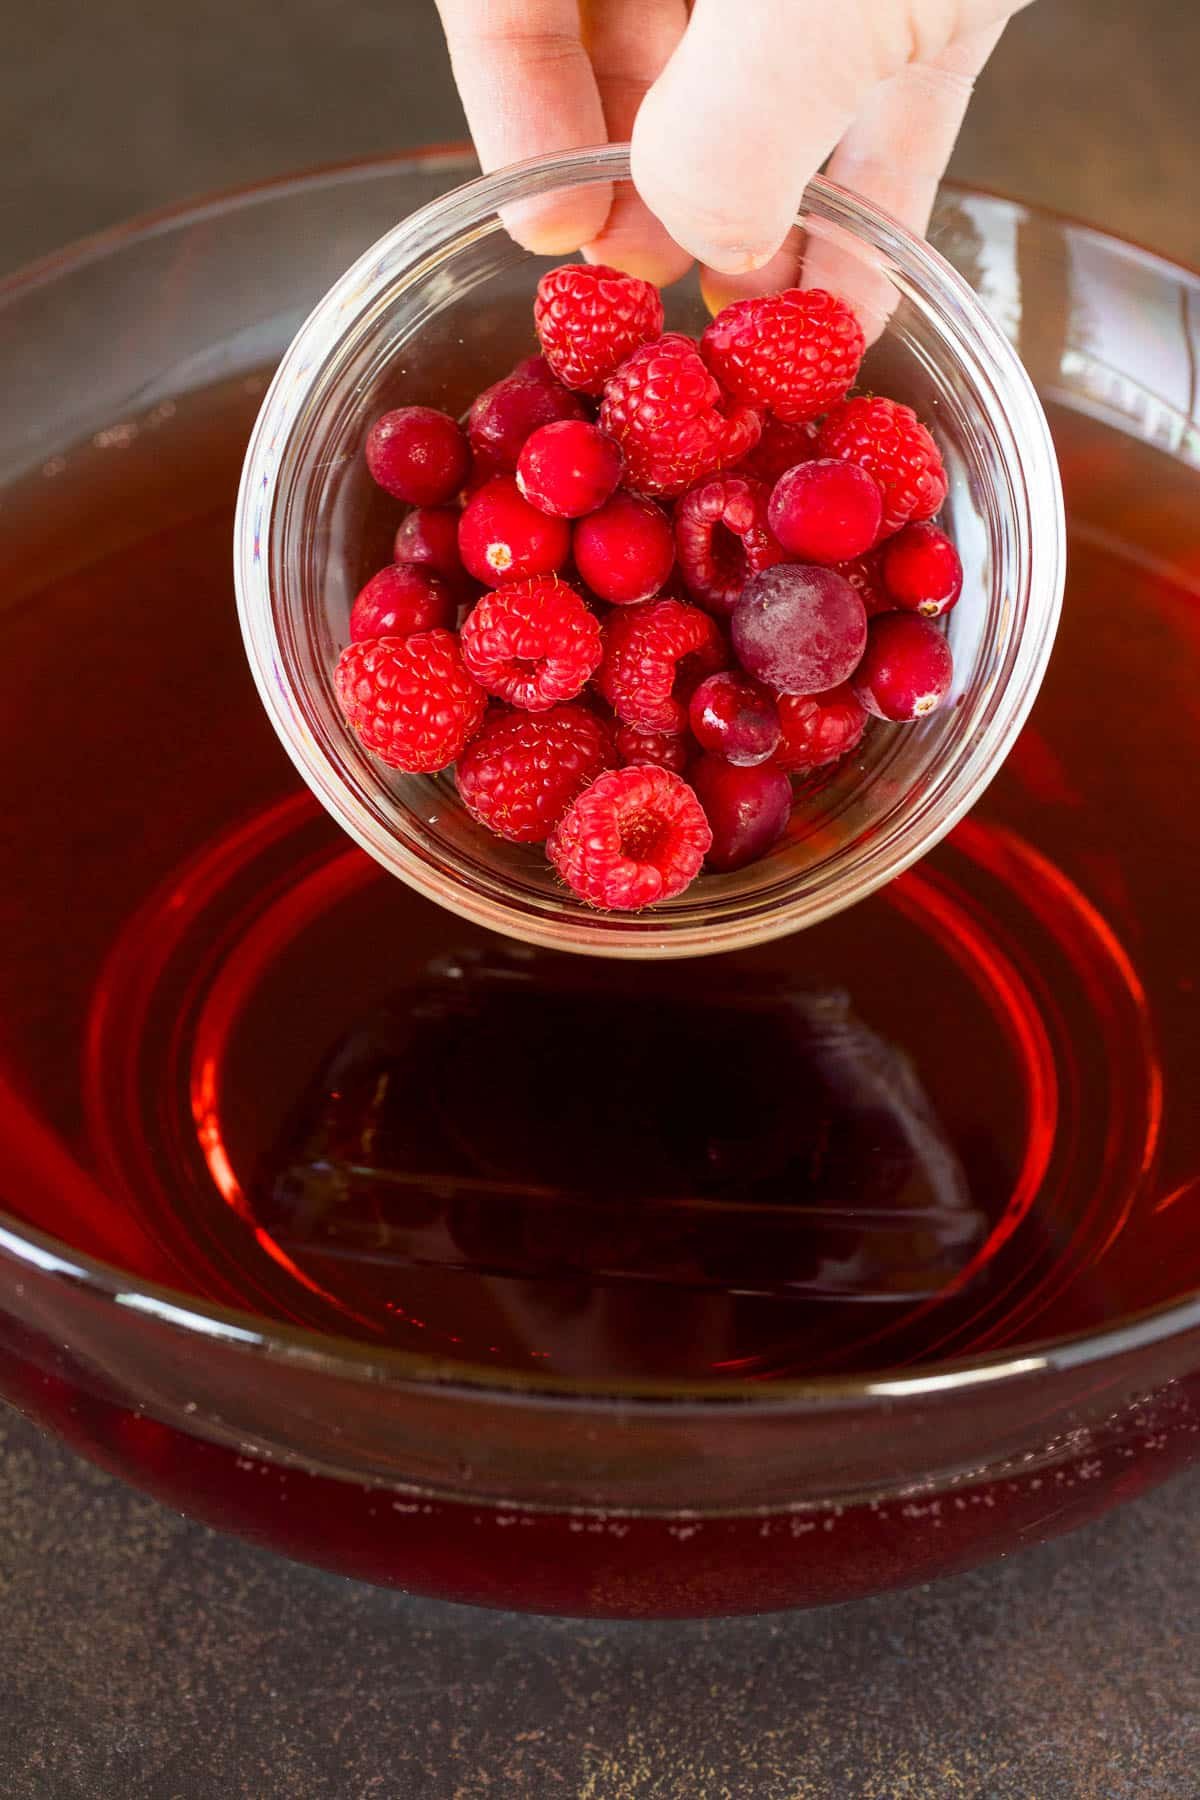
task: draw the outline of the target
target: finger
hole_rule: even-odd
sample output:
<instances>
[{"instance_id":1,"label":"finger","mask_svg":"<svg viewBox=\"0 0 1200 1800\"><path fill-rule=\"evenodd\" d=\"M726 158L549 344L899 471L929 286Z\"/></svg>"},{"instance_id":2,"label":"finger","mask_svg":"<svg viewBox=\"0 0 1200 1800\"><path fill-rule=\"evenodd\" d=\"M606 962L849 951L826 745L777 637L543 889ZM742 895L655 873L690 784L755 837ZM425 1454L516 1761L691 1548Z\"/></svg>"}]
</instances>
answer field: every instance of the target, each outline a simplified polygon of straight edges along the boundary
<instances>
[{"instance_id":1,"label":"finger","mask_svg":"<svg viewBox=\"0 0 1200 1800\"><path fill-rule=\"evenodd\" d=\"M621 142L630 138L643 97L662 71L684 33L688 18L686 0L581 0L582 40L590 57L600 97L609 141ZM611 209L602 231L584 250L592 261L608 262L662 286L684 275L691 265L691 256L679 247L629 183L615 188Z\"/></svg>"},{"instance_id":2,"label":"finger","mask_svg":"<svg viewBox=\"0 0 1200 1800\"><path fill-rule=\"evenodd\" d=\"M901 66L907 50L896 34L855 32L852 19L861 9L844 0L697 0L687 30L665 70L646 96L633 132L633 173L638 190L677 241L715 271L734 274L762 266L779 249L792 223L805 185L847 130L865 93L884 75Z\"/></svg>"},{"instance_id":3,"label":"finger","mask_svg":"<svg viewBox=\"0 0 1200 1800\"><path fill-rule=\"evenodd\" d=\"M582 42L577 0L437 0L454 74L483 169L489 171L543 153L581 148L606 141L602 104L589 59ZM557 254L577 248L601 232L613 198L610 184L520 202L504 210L505 225L524 246L541 254Z\"/></svg>"}]
</instances>

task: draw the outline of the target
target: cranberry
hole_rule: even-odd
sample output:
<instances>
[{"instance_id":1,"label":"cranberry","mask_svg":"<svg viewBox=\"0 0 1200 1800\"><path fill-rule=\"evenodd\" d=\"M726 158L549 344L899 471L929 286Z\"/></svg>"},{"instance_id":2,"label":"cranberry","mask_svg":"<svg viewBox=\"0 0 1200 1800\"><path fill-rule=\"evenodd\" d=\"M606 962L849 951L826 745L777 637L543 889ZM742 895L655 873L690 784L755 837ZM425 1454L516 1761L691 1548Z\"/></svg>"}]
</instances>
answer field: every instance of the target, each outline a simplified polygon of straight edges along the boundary
<instances>
[{"instance_id":1,"label":"cranberry","mask_svg":"<svg viewBox=\"0 0 1200 1800\"><path fill-rule=\"evenodd\" d=\"M705 862L714 873L735 870L762 858L785 832L792 808L792 787L788 776L770 763L751 768L737 767L713 755L704 755L693 765L689 778L712 830L712 843Z\"/></svg>"},{"instance_id":2,"label":"cranberry","mask_svg":"<svg viewBox=\"0 0 1200 1800\"><path fill-rule=\"evenodd\" d=\"M764 483L737 473L720 473L704 478L680 498L675 509L675 538L678 563L690 596L715 615L728 616L736 605L748 575L782 561L784 552L769 528L767 517L768 490Z\"/></svg>"},{"instance_id":3,"label":"cranberry","mask_svg":"<svg viewBox=\"0 0 1200 1800\"><path fill-rule=\"evenodd\" d=\"M750 577L731 622L734 649L744 668L766 685L785 693L815 694L844 682L857 667L866 644L867 618L861 598L844 578L827 568L782 564Z\"/></svg>"},{"instance_id":4,"label":"cranberry","mask_svg":"<svg viewBox=\"0 0 1200 1800\"><path fill-rule=\"evenodd\" d=\"M557 382L544 357L530 357L476 398L468 416L467 432L470 444L483 468L492 471L514 471L524 443L538 427L564 419L586 419L589 415L585 401Z\"/></svg>"},{"instance_id":5,"label":"cranberry","mask_svg":"<svg viewBox=\"0 0 1200 1800\"><path fill-rule=\"evenodd\" d=\"M593 512L611 497L619 482L624 462L619 447L593 424L582 420L561 420L538 428L526 441L518 458L516 478L523 495L543 512L562 518L576 518Z\"/></svg>"},{"instance_id":6,"label":"cranberry","mask_svg":"<svg viewBox=\"0 0 1200 1800\"><path fill-rule=\"evenodd\" d=\"M396 531L393 554L396 563L422 564L451 583L463 583L465 575L457 540L459 513L455 507L417 507L406 516Z\"/></svg>"},{"instance_id":7,"label":"cranberry","mask_svg":"<svg viewBox=\"0 0 1200 1800\"><path fill-rule=\"evenodd\" d=\"M469 446L460 426L447 414L425 406L409 406L386 413L376 420L367 436L366 461L373 479L392 496L419 506L435 506L455 496L467 476L470 461Z\"/></svg>"},{"instance_id":8,"label":"cranberry","mask_svg":"<svg viewBox=\"0 0 1200 1800\"><path fill-rule=\"evenodd\" d=\"M373 576L360 591L351 609L349 628L350 641L357 642L383 637L403 637L437 628L452 628L456 619L457 597L450 585L430 569L409 564L393 563Z\"/></svg>"},{"instance_id":9,"label":"cranberry","mask_svg":"<svg viewBox=\"0 0 1200 1800\"><path fill-rule=\"evenodd\" d=\"M770 693L744 674L723 672L708 676L693 692L689 708L691 731L701 747L740 767L751 767L768 760L779 746L782 734L779 711Z\"/></svg>"},{"instance_id":10,"label":"cranberry","mask_svg":"<svg viewBox=\"0 0 1200 1800\"><path fill-rule=\"evenodd\" d=\"M556 572L566 560L570 547L570 529L565 521L548 516L526 502L512 476L498 475L485 482L469 500L461 516L458 531L459 550L468 573L490 586Z\"/></svg>"},{"instance_id":11,"label":"cranberry","mask_svg":"<svg viewBox=\"0 0 1200 1800\"><path fill-rule=\"evenodd\" d=\"M786 551L806 562L832 564L862 555L876 542L882 519L882 493L874 479L857 465L833 458L805 462L783 473L772 492L767 513L771 529Z\"/></svg>"},{"instance_id":12,"label":"cranberry","mask_svg":"<svg viewBox=\"0 0 1200 1800\"><path fill-rule=\"evenodd\" d=\"M948 693L953 674L953 657L945 636L931 620L910 613L896 612L881 615L871 621L865 653L850 686L868 712L890 721L911 721L935 711Z\"/></svg>"},{"instance_id":13,"label":"cranberry","mask_svg":"<svg viewBox=\"0 0 1200 1800\"><path fill-rule=\"evenodd\" d=\"M956 603L961 593L963 574L961 561L951 540L933 524L923 522L906 525L887 545L883 560L883 578L894 603L905 610L918 612L928 618L936 618L949 611Z\"/></svg>"},{"instance_id":14,"label":"cranberry","mask_svg":"<svg viewBox=\"0 0 1200 1800\"><path fill-rule=\"evenodd\" d=\"M580 577L596 596L615 605L627 605L651 598L660 591L674 565L675 545L671 527L663 512L653 501L619 491L605 505L576 524L573 539L574 560Z\"/></svg>"}]
</instances>

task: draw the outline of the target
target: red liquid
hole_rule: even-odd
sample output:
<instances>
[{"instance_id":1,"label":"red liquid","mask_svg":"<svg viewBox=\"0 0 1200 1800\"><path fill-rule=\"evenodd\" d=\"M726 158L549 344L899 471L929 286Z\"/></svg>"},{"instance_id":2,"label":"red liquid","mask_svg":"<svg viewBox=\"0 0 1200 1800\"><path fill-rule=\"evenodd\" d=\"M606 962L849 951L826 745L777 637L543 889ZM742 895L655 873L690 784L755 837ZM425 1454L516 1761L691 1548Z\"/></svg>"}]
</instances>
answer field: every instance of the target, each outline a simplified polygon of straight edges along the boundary
<instances>
[{"instance_id":1,"label":"red liquid","mask_svg":"<svg viewBox=\"0 0 1200 1800\"><path fill-rule=\"evenodd\" d=\"M41 1229L154 1281L308 1327L521 1371L742 1378L899 1367L1088 1328L1200 1285L1200 1229L1189 1230L1200 1168L1193 910L1200 877L1200 816L1186 789L1200 755L1198 595L1146 513L1118 511L1123 495L1181 516L1188 493L1182 468L1078 419L1057 420L1075 532L1065 624L1033 723L983 804L947 845L884 893L824 926L733 960L627 971L510 950L420 901L354 850L301 789L258 706L237 632L229 573L232 497L257 385L204 394L118 443L86 447L12 503L0 709L7 868L0 885L0 1202ZM287 1507L261 1469L79 1389L68 1357L15 1334L0 1355L7 1390L97 1456L200 1514L336 1567L464 1597L573 1610L702 1611L845 1594L977 1559L987 1545L978 1507L946 1526L923 1566L907 1541L895 1564L874 1514L841 1524L846 1556L782 1579L771 1534L727 1521L725 1547L689 1572L690 1549L651 1520L613 1544L540 1514L536 1574L488 1558L478 1520L451 1504L378 1522L371 1491L291 1472ZM1005 1499L1007 1536L1046 1513L1034 1494ZM60 1178L65 1150L111 1204ZM1103 1503L1099 1483L1060 1522Z\"/></svg>"}]
</instances>

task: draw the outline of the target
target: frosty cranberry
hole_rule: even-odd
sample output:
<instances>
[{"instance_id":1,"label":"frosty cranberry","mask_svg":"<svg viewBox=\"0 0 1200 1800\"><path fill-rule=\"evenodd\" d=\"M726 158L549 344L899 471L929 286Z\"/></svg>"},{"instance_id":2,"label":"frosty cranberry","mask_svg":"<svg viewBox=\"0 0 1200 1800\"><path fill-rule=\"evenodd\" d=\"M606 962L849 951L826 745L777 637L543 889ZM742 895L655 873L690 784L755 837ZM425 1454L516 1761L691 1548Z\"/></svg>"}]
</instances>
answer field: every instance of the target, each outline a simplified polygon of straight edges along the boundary
<instances>
[{"instance_id":1,"label":"frosty cranberry","mask_svg":"<svg viewBox=\"0 0 1200 1800\"><path fill-rule=\"evenodd\" d=\"M670 573L675 559L675 545L671 527L660 507L650 500L619 491L602 507L577 523L573 537L573 555L580 578L597 597L616 605L626 605L649 599L659 592Z\"/></svg>"},{"instance_id":2,"label":"frosty cranberry","mask_svg":"<svg viewBox=\"0 0 1200 1800\"><path fill-rule=\"evenodd\" d=\"M525 500L512 476L495 476L483 484L467 503L460 518L458 534L459 551L468 574L490 586L556 572L566 560L570 547L570 528L565 521L547 516Z\"/></svg>"},{"instance_id":3,"label":"frosty cranberry","mask_svg":"<svg viewBox=\"0 0 1200 1800\"><path fill-rule=\"evenodd\" d=\"M695 689L688 708L692 733L701 747L740 767L752 767L769 759L780 744L782 732L779 712L772 695L747 676L734 672L723 672L709 676Z\"/></svg>"},{"instance_id":4,"label":"frosty cranberry","mask_svg":"<svg viewBox=\"0 0 1200 1800\"><path fill-rule=\"evenodd\" d=\"M419 506L436 506L456 495L466 477L470 461L469 445L460 427L449 415L426 406L410 406L388 412L375 421L366 440L366 462L375 482L392 496Z\"/></svg>"},{"instance_id":5,"label":"frosty cranberry","mask_svg":"<svg viewBox=\"0 0 1200 1800\"><path fill-rule=\"evenodd\" d=\"M468 416L467 434L481 471L514 471L522 448L532 433L542 426L558 420L587 418L586 403L557 381L544 357L531 357L516 366L513 371L477 396Z\"/></svg>"},{"instance_id":6,"label":"frosty cranberry","mask_svg":"<svg viewBox=\"0 0 1200 1800\"><path fill-rule=\"evenodd\" d=\"M826 568L781 563L750 578L731 620L734 650L744 669L766 685L785 693L815 694L842 683L852 674L861 659L867 640L867 615L861 599L847 580Z\"/></svg>"},{"instance_id":7,"label":"frosty cranberry","mask_svg":"<svg viewBox=\"0 0 1200 1800\"><path fill-rule=\"evenodd\" d=\"M875 543L882 517L882 494L874 479L855 464L834 459L822 459L803 463L782 474L772 492L768 509L769 526L784 549L802 561L829 564L860 556Z\"/></svg>"},{"instance_id":8,"label":"frosty cranberry","mask_svg":"<svg viewBox=\"0 0 1200 1800\"><path fill-rule=\"evenodd\" d=\"M707 867L717 873L738 869L762 858L784 834L790 817L793 795L789 777L770 763L750 768L738 767L712 755L704 755L693 766L688 777L712 831L712 842L705 859Z\"/></svg>"},{"instance_id":9,"label":"frosty cranberry","mask_svg":"<svg viewBox=\"0 0 1200 1800\"><path fill-rule=\"evenodd\" d=\"M907 525L887 545L883 555L883 579L896 606L934 619L954 607L961 593L963 574L961 561L951 540L933 524L921 522Z\"/></svg>"},{"instance_id":10,"label":"frosty cranberry","mask_svg":"<svg viewBox=\"0 0 1200 1800\"><path fill-rule=\"evenodd\" d=\"M351 609L349 631L351 641L356 642L385 637L404 637L433 629L453 627L458 599L449 584L431 570L410 564L393 563L373 576L358 594Z\"/></svg>"},{"instance_id":11,"label":"frosty cranberry","mask_svg":"<svg viewBox=\"0 0 1200 1800\"><path fill-rule=\"evenodd\" d=\"M928 715L944 701L953 677L953 656L945 636L932 621L912 613L895 612L877 616L870 624L865 654L850 684L855 695L867 711L882 719L900 722L911 721Z\"/></svg>"},{"instance_id":12,"label":"frosty cranberry","mask_svg":"<svg viewBox=\"0 0 1200 1800\"><path fill-rule=\"evenodd\" d=\"M596 511L613 493L619 482L624 461L618 446L595 426L584 420L561 420L538 428L526 441L518 459L516 477L523 496L542 511L563 518L577 518Z\"/></svg>"}]
</instances>

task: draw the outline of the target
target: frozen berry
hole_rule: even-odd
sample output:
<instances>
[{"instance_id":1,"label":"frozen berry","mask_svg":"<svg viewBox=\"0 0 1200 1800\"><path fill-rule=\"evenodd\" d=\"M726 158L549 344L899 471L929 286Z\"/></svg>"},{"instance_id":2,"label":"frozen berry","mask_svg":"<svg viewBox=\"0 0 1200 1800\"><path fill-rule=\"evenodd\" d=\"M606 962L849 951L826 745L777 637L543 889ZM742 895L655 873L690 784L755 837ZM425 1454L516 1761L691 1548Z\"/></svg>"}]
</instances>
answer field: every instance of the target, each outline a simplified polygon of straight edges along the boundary
<instances>
[{"instance_id":1,"label":"frozen berry","mask_svg":"<svg viewBox=\"0 0 1200 1800\"><path fill-rule=\"evenodd\" d=\"M784 473L771 493L768 515L771 530L787 552L807 563L834 564L863 554L875 543L882 520L882 497L878 484L857 465L835 459L810 460Z\"/></svg>"},{"instance_id":2,"label":"frozen berry","mask_svg":"<svg viewBox=\"0 0 1200 1800\"><path fill-rule=\"evenodd\" d=\"M366 440L366 462L375 482L396 498L420 506L436 506L454 497L467 475L470 460L469 445L459 425L449 415L426 406L410 406L388 412L375 421Z\"/></svg>"},{"instance_id":3,"label":"frozen berry","mask_svg":"<svg viewBox=\"0 0 1200 1800\"><path fill-rule=\"evenodd\" d=\"M782 563L750 578L732 618L733 647L744 668L767 686L782 692L807 694L824 691L845 681L859 664L866 643L867 617L860 597L844 578L825 568Z\"/></svg>"},{"instance_id":4,"label":"frozen berry","mask_svg":"<svg viewBox=\"0 0 1200 1800\"><path fill-rule=\"evenodd\" d=\"M691 730L700 747L739 767L751 767L768 760L781 741L780 715L772 694L748 677L736 672L721 672L707 677L693 692L689 708Z\"/></svg>"},{"instance_id":5,"label":"frozen berry","mask_svg":"<svg viewBox=\"0 0 1200 1800\"><path fill-rule=\"evenodd\" d=\"M763 857L783 835L789 820L793 799L791 783L785 772L769 764L752 767L737 767L714 755L703 755L693 766L690 778L713 835L706 862L715 873L738 869Z\"/></svg>"},{"instance_id":6,"label":"frozen berry","mask_svg":"<svg viewBox=\"0 0 1200 1800\"><path fill-rule=\"evenodd\" d=\"M547 423L569 419L585 419L588 415L586 404L557 381L543 356L525 359L512 372L478 395L468 414L467 434L482 472L514 471L522 448L531 433Z\"/></svg>"},{"instance_id":7,"label":"frozen berry","mask_svg":"<svg viewBox=\"0 0 1200 1800\"><path fill-rule=\"evenodd\" d=\"M604 626L604 656L597 677L597 688L621 721L674 735L682 732L687 726L687 707L693 691L705 675L727 665L726 646L714 621L703 611L673 598L660 597L612 613Z\"/></svg>"},{"instance_id":8,"label":"frozen berry","mask_svg":"<svg viewBox=\"0 0 1200 1800\"><path fill-rule=\"evenodd\" d=\"M634 725L624 724L618 726L615 739L617 750L623 764L650 763L682 775L685 774L694 754L694 745L687 733L669 734Z\"/></svg>"},{"instance_id":9,"label":"frozen berry","mask_svg":"<svg viewBox=\"0 0 1200 1800\"><path fill-rule=\"evenodd\" d=\"M707 476L677 500L675 512L675 542L679 567L690 596L718 617L730 615L749 575L783 560L784 551L769 527L767 513L768 491L763 484L734 471Z\"/></svg>"},{"instance_id":10,"label":"frozen berry","mask_svg":"<svg viewBox=\"0 0 1200 1800\"><path fill-rule=\"evenodd\" d=\"M675 548L671 527L661 509L653 501L619 491L603 507L579 521L573 532L573 555L579 576L596 596L615 605L629 605L657 594L674 566Z\"/></svg>"},{"instance_id":11,"label":"frozen berry","mask_svg":"<svg viewBox=\"0 0 1200 1800\"><path fill-rule=\"evenodd\" d=\"M895 603L886 588L883 578L881 550L876 549L858 557L832 565L835 571L846 579L862 599L868 618L895 609Z\"/></svg>"},{"instance_id":12,"label":"frozen berry","mask_svg":"<svg viewBox=\"0 0 1200 1800\"><path fill-rule=\"evenodd\" d=\"M516 478L523 495L542 512L571 520L593 512L611 497L620 479L624 460L617 445L590 422L564 419L539 428L526 440L518 460Z\"/></svg>"},{"instance_id":13,"label":"frozen berry","mask_svg":"<svg viewBox=\"0 0 1200 1800\"><path fill-rule=\"evenodd\" d=\"M661 298L653 284L601 264L567 264L547 272L539 281L534 306L534 322L545 357L558 379L569 388L599 395L605 381L636 348L662 334L664 314Z\"/></svg>"},{"instance_id":14,"label":"frozen berry","mask_svg":"<svg viewBox=\"0 0 1200 1800\"><path fill-rule=\"evenodd\" d=\"M867 720L866 712L847 684L817 695L780 695L776 704L782 729L782 739L772 759L775 766L790 773L803 773L827 766L856 748L863 735Z\"/></svg>"},{"instance_id":15,"label":"frozen berry","mask_svg":"<svg viewBox=\"0 0 1200 1800\"><path fill-rule=\"evenodd\" d=\"M743 406L731 404L707 368L693 339L673 332L637 349L606 383L600 414L600 426L621 445L626 461L627 485L642 493L676 495L704 474L737 461L756 444L761 429L758 414Z\"/></svg>"},{"instance_id":16,"label":"frozen berry","mask_svg":"<svg viewBox=\"0 0 1200 1800\"><path fill-rule=\"evenodd\" d=\"M881 615L871 622L865 654L850 686L867 711L884 720L911 721L928 715L941 704L949 690L953 674L952 652L944 635L932 621L911 613L895 612Z\"/></svg>"},{"instance_id":17,"label":"frozen berry","mask_svg":"<svg viewBox=\"0 0 1200 1800\"><path fill-rule=\"evenodd\" d=\"M836 457L856 464L875 479L883 492L882 536L889 536L909 521L930 518L939 510L947 494L946 475L936 443L911 408L882 396L860 396L846 401L832 411L821 426L818 442L821 457Z\"/></svg>"},{"instance_id":18,"label":"frozen berry","mask_svg":"<svg viewBox=\"0 0 1200 1800\"><path fill-rule=\"evenodd\" d=\"M513 476L498 475L485 482L468 501L459 521L458 544L467 572L487 585L555 573L566 560L570 547L570 528L565 521L546 515L524 499Z\"/></svg>"},{"instance_id":19,"label":"frozen berry","mask_svg":"<svg viewBox=\"0 0 1200 1800\"><path fill-rule=\"evenodd\" d=\"M762 421L762 432L759 442L738 464L738 472L754 476L771 488L786 471L817 456L818 425L815 421L787 422L768 414Z\"/></svg>"},{"instance_id":20,"label":"frozen berry","mask_svg":"<svg viewBox=\"0 0 1200 1800\"><path fill-rule=\"evenodd\" d=\"M842 299L821 289L795 289L736 301L718 313L704 332L701 342L704 358L727 390L744 403L793 423L814 418L844 396L856 378L865 348L864 334L853 311Z\"/></svg>"},{"instance_id":21,"label":"frozen berry","mask_svg":"<svg viewBox=\"0 0 1200 1800\"><path fill-rule=\"evenodd\" d=\"M883 559L883 575L886 586L897 606L932 618L942 616L955 605L961 593L963 574L961 561L951 540L933 524L921 522L908 525L887 544Z\"/></svg>"},{"instance_id":22,"label":"frozen berry","mask_svg":"<svg viewBox=\"0 0 1200 1800\"><path fill-rule=\"evenodd\" d=\"M482 725L487 705L486 694L468 671L453 633L438 629L403 638L386 638L350 644L339 658L334 677L335 692L346 719L366 747L389 766L412 773L432 773L451 765Z\"/></svg>"},{"instance_id":23,"label":"frozen berry","mask_svg":"<svg viewBox=\"0 0 1200 1800\"><path fill-rule=\"evenodd\" d=\"M458 790L470 814L493 833L514 842L543 842L578 794L616 761L611 729L593 713L578 705L560 705L542 713L506 712L489 719L481 733L458 758L455 777Z\"/></svg>"},{"instance_id":24,"label":"frozen berry","mask_svg":"<svg viewBox=\"0 0 1200 1800\"><path fill-rule=\"evenodd\" d=\"M579 695L599 664L602 650L600 626L577 592L566 583L553 578L534 578L503 586L483 595L465 620L461 633L462 654L470 672L489 693L527 711L541 711Z\"/></svg>"},{"instance_id":25,"label":"frozen berry","mask_svg":"<svg viewBox=\"0 0 1200 1800\"><path fill-rule=\"evenodd\" d=\"M417 507L405 516L396 532L393 553L395 562L423 565L458 589L466 585L467 579L458 546L458 532L459 510L453 507Z\"/></svg>"},{"instance_id":26,"label":"frozen berry","mask_svg":"<svg viewBox=\"0 0 1200 1800\"><path fill-rule=\"evenodd\" d=\"M638 764L602 774L573 802L548 842L547 854L564 881L581 898L595 907L613 910L635 910L680 895L698 873L713 838L701 806L691 787L673 772L648 764Z\"/></svg>"},{"instance_id":27,"label":"frozen berry","mask_svg":"<svg viewBox=\"0 0 1200 1800\"><path fill-rule=\"evenodd\" d=\"M349 635L352 642L384 637L403 637L437 628L451 628L455 622L457 598L450 585L429 569L410 564L393 563L373 576L357 595L350 612Z\"/></svg>"}]
</instances>

